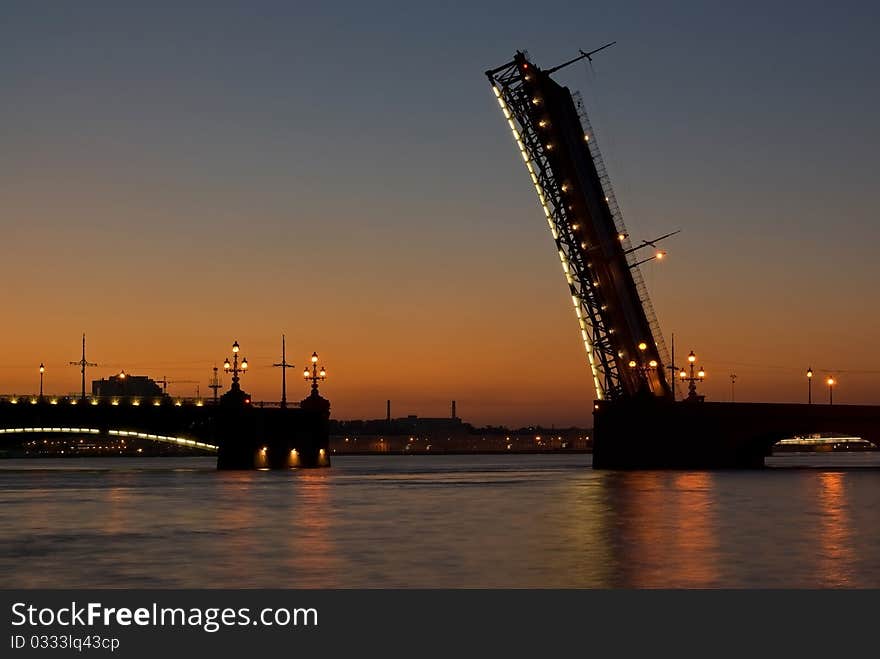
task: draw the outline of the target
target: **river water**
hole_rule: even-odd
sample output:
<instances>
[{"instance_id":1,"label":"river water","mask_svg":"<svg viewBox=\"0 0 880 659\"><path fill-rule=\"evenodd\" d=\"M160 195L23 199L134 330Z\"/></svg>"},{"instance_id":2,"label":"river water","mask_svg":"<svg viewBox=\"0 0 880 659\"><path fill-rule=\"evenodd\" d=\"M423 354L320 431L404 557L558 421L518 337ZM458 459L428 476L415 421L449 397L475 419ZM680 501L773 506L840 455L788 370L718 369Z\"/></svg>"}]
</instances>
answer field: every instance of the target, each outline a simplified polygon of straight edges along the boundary
<instances>
[{"instance_id":1,"label":"river water","mask_svg":"<svg viewBox=\"0 0 880 659\"><path fill-rule=\"evenodd\" d=\"M417 456L337 456L331 469L286 472L216 472L212 458L140 458L21 460L0 460L0 587L280 587L736 587L880 587L880 453L793 455L768 459L773 468L761 471L592 471L589 455Z\"/></svg>"}]
</instances>

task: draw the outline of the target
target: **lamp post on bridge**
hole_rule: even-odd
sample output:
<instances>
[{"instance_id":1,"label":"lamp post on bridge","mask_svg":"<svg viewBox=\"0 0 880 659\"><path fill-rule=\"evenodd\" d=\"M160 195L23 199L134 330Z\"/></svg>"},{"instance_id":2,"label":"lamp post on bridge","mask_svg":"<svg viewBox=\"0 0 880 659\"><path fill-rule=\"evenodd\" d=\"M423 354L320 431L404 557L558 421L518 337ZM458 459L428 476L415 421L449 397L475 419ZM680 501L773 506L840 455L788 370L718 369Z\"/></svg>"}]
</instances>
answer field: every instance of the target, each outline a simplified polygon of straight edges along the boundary
<instances>
[{"instance_id":1,"label":"lamp post on bridge","mask_svg":"<svg viewBox=\"0 0 880 659\"><path fill-rule=\"evenodd\" d=\"M833 405L833 389L836 384L836 380L833 376L829 376L826 381L829 389L829 405Z\"/></svg>"},{"instance_id":2,"label":"lamp post on bridge","mask_svg":"<svg viewBox=\"0 0 880 659\"><path fill-rule=\"evenodd\" d=\"M695 375L695 363L697 358L694 352L690 351L688 358L690 375L683 369L679 372L679 376L682 382L688 381L688 394L685 400L692 401L700 401L704 398L697 394L696 383L698 381L703 382L705 375L705 371L700 366Z\"/></svg>"},{"instance_id":3,"label":"lamp post on bridge","mask_svg":"<svg viewBox=\"0 0 880 659\"><path fill-rule=\"evenodd\" d=\"M649 381L648 377L650 373L658 368L658 362L652 358L650 361L646 362L642 361L630 360L628 363L628 367L639 373L643 385L647 390L649 387ZM637 347L642 354L647 350L647 344L644 342L640 342Z\"/></svg>"},{"instance_id":4,"label":"lamp post on bridge","mask_svg":"<svg viewBox=\"0 0 880 659\"><path fill-rule=\"evenodd\" d=\"M310 372L308 368L304 369L303 375L305 380L307 381L311 380L311 396L318 397L318 381L324 381L326 378L326 370L322 367L318 367L318 356L316 352L313 352L311 359L312 366Z\"/></svg>"},{"instance_id":5,"label":"lamp post on bridge","mask_svg":"<svg viewBox=\"0 0 880 659\"><path fill-rule=\"evenodd\" d=\"M812 404L812 385L813 371L811 367L808 367L806 375L808 382L808 404Z\"/></svg>"},{"instance_id":6,"label":"lamp post on bridge","mask_svg":"<svg viewBox=\"0 0 880 659\"><path fill-rule=\"evenodd\" d=\"M231 364L228 356L225 360L224 365L224 371L228 373L231 369L233 376L231 390L236 391L240 391L239 379L240 381L240 375L247 371L248 363L246 358L242 358L240 365L239 362L239 354L240 348L238 342L236 341L232 344L233 359Z\"/></svg>"},{"instance_id":7,"label":"lamp post on bridge","mask_svg":"<svg viewBox=\"0 0 880 659\"><path fill-rule=\"evenodd\" d=\"M40 381L39 392L39 398L42 402L43 396L43 384L45 368L44 364L41 362L39 366Z\"/></svg>"}]
</instances>

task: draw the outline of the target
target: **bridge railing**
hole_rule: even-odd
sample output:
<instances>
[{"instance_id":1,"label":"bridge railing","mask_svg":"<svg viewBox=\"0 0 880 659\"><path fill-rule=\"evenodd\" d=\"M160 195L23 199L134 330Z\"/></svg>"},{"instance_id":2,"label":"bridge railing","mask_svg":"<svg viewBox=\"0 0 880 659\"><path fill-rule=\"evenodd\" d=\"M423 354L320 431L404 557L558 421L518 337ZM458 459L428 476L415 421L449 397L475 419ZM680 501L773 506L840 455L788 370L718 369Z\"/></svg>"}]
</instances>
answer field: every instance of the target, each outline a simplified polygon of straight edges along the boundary
<instances>
[{"instance_id":1,"label":"bridge railing","mask_svg":"<svg viewBox=\"0 0 880 659\"><path fill-rule=\"evenodd\" d=\"M125 396L87 395L84 399L80 394L60 395L45 395L41 396L34 394L0 394L0 405L8 404L13 405L90 405L129 406L193 406L197 407L217 405L213 398L161 396ZM262 408L279 408L283 407L280 401L251 401L252 406ZM287 402L285 407L292 408L299 407L299 402Z\"/></svg>"}]
</instances>

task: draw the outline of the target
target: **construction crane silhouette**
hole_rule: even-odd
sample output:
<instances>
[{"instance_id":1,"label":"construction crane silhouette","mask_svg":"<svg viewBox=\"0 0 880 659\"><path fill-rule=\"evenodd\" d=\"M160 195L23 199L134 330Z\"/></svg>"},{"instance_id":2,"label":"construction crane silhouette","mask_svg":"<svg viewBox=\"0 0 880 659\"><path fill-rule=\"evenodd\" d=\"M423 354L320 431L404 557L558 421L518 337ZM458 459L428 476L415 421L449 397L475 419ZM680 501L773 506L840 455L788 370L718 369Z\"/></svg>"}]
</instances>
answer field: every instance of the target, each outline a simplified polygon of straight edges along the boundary
<instances>
[{"instance_id":1,"label":"construction crane silhouette","mask_svg":"<svg viewBox=\"0 0 880 659\"><path fill-rule=\"evenodd\" d=\"M185 380L167 380L165 376L160 380L154 380L158 384L162 385L163 396L166 393L168 384L199 384L199 381ZM197 388L197 397L198 395L198 386Z\"/></svg>"},{"instance_id":2,"label":"construction crane silhouette","mask_svg":"<svg viewBox=\"0 0 880 659\"><path fill-rule=\"evenodd\" d=\"M85 400L85 384L86 378L85 376L87 367L98 367L97 363L88 362L86 358L86 336L83 332L82 339L82 355L80 361L70 361L68 365L80 366L82 379L81 388L81 400Z\"/></svg>"}]
</instances>

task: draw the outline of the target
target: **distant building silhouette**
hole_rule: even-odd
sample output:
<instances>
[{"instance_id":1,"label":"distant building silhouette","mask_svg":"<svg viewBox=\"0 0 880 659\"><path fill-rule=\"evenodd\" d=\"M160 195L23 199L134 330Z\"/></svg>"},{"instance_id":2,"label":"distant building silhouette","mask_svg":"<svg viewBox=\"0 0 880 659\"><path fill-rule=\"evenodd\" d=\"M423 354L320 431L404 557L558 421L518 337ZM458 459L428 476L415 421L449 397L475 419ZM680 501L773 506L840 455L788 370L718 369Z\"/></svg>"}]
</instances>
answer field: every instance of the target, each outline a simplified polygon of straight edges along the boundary
<instances>
[{"instance_id":1,"label":"distant building silhouette","mask_svg":"<svg viewBox=\"0 0 880 659\"><path fill-rule=\"evenodd\" d=\"M136 376L121 373L104 379L92 381L92 395L99 396L144 397L155 397L164 395L161 387L153 380L146 376Z\"/></svg>"}]
</instances>

